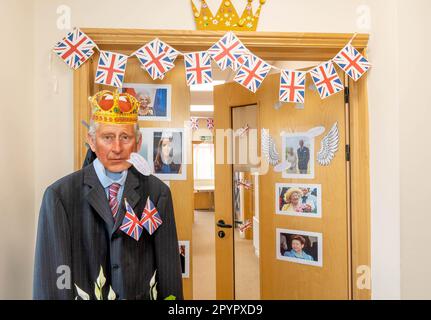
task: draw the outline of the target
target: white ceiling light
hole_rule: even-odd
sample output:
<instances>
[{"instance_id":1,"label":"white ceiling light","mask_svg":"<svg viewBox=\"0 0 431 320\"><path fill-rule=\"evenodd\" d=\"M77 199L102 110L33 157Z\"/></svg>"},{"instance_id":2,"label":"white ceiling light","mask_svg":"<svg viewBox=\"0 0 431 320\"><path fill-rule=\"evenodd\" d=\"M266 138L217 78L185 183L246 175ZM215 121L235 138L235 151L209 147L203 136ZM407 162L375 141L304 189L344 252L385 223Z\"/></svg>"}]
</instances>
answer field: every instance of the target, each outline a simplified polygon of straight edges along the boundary
<instances>
[{"instance_id":1,"label":"white ceiling light","mask_svg":"<svg viewBox=\"0 0 431 320\"><path fill-rule=\"evenodd\" d=\"M193 112L213 112L214 110L214 106L212 105L190 105L190 111Z\"/></svg>"},{"instance_id":2,"label":"white ceiling light","mask_svg":"<svg viewBox=\"0 0 431 320\"><path fill-rule=\"evenodd\" d=\"M223 80L213 80L213 82L211 83L202 84L198 85L191 85L190 87L190 91L193 92L209 92L213 91L213 87L216 85L224 84L226 82Z\"/></svg>"}]
</instances>

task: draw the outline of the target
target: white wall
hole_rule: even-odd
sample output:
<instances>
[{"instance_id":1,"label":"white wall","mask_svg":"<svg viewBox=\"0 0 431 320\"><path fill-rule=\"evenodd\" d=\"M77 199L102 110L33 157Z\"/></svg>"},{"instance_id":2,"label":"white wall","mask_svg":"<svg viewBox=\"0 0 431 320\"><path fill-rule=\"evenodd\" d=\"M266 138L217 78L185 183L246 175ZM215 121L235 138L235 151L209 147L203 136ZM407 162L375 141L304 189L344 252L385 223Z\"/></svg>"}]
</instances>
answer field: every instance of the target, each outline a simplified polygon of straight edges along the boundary
<instances>
[{"instance_id":1,"label":"white wall","mask_svg":"<svg viewBox=\"0 0 431 320\"><path fill-rule=\"evenodd\" d=\"M431 251L429 247L431 240L431 212L429 203L431 187L429 185L431 178L430 168L431 160L430 140L431 96L428 79L431 71L431 66L428 61L431 45L429 41L431 29L431 21L429 17L431 2L427 0L419 0L412 3L405 1L400 1L399 17L400 25L399 31L400 73L400 122L401 204L401 277L402 299L431 299Z\"/></svg>"},{"instance_id":2,"label":"white wall","mask_svg":"<svg viewBox=\"0 0 431 320\"><path fill-rule=\"evenodd\" d=\"M33 145L33 116L34 112L33 97L33 36L32 29L33 23L32 2L9 0L1 0L0 5L0 38L2 42L0 53L0 67L1 71L0 84L1 99L0 106L0 164L2 178L0 188L1 201L0 246L0 299L30 298L32 280L34 241L34 171L32 160L34 154Z\"/></svg>"},{"instance_id":3,"label":"white wall","mask_svg":"<svg viewBox=\"0 0 431 320\"><path fill-rule=\"evenodd\" d=\"M372 250L373 298L400 298L400 202L407 205L400 196L400 165L399 161L400 145L400 128L409 131L405 122L400 126L398 90L398 59L397 50L400 40L399 31L398 2L391 0L310 0L304 1L282 0L270 0L263 8L258 31L322 32L369 32L371 36L369 55L374 67L369 76L369 93L372 211ZM53 58L50 72L48 68L49 54L52 47L67 31L56 29L57 9L61 4L71 7L72 25L84 27L138 28L159 29L194 29L194 21L189 3L169 0L131 0L119 3L113 0L98 1L92 0L34 0L34 83L35 87L34 102L34 123L34 128L28 136L34 144L34 210L37 214L43 192L47 185L73 170L72 72L57 58ZM215 11L219 0L208 0L209 6ZM364 24L363 15L371 14L371 25ZM245 1L233 0L241 12ZM24 12L18 9L9 15L15 18ZM53 92L55 77L58 81L58 93ZM24 56L19 54L13 58L24 63ZM421 2L424 7L426 0L412 0L407 3ZM411 118L412 114L403 114L407 109L402 107L402 114ZM22 39L27 39L33 35L21 34ZM416 226L414 218L410 218L411 227ZM403 177L411 179L403 170ZM33 190L33 186L29 186L29 195ZM23 66L20 74L27 70ZM410 233L406 231L405 236L410 237Z\"/></svg>"}]
</instances>

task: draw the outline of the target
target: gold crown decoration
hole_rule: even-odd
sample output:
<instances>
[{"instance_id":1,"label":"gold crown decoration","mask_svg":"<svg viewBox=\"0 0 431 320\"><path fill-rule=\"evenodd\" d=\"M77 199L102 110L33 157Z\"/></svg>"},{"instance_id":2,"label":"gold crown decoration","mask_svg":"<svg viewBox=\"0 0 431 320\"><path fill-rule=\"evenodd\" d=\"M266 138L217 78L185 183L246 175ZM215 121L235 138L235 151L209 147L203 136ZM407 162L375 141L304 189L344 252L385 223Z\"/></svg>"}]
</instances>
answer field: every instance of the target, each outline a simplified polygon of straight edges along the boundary
<instances>
[{"instance_id":1,"label":"gold crown decoration","mask_svg":"<svg viewBox=\"0 0 431 320\"><path fill-rule=\"evenodd\" d=\"M112 92L107 90L104 90L97 93L89 99L92 105L92 120L99 123L116 124L135 124L138 120L138 111L140 103L133 95L126 93L120 93L116 90Z\"/></svg>"},{"instance_id":2,"label":"gold crown decoration","mask_svg":"<svg viewBox=\"0 0 431 320\"><path fill-rule=\"evenodd\" d=\"M221 30L230 31L228 30L239 31L256 31L259 18L262 6L265 4L266 0L259 0L259 6L255 14L253 14L252 4L253 0L248 0L245 9L240 18L231 0L223 0L216 15L214 17L205 0L201 0L201 10L199 11L192 0L190 0L191 2L193 12L195 19L197 30L213 30L211 31Z\"/></svg>"}]
</instances>

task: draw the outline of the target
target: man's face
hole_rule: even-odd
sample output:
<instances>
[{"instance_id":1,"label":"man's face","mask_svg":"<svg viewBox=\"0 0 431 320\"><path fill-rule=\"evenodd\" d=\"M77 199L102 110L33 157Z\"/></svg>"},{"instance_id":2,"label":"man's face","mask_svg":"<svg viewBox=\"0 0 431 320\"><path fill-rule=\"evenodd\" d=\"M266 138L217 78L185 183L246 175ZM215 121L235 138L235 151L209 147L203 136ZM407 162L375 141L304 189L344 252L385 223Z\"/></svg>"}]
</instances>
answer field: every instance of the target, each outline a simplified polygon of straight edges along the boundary
<instances>
[{"instance_id":1,"label":"man's face","mask_svg":"<svg viewBox=\"0 0 431 320\"><path fill-rule=\"evenodd\" d=\"M301 140L299 142L300 147L303 147L304 146L304 142L305 141Z\"/></svg>"},{"instance_id":2,"label":"man's face","mask_svg":"<svg viewBox=\"0 0 431 320\"><path fill-rule=\"evenodd\" d=\"M128 169L132 165L125 160L130 159L130 154L137 151L140 146L141 140L137 143L133 124L121 124L112 125L99 123L96 132L95 139L88 135L88 141L93 152L95 152L99 160L108 171L115 172L120 172Z\"/></svg>"}]
</instances>

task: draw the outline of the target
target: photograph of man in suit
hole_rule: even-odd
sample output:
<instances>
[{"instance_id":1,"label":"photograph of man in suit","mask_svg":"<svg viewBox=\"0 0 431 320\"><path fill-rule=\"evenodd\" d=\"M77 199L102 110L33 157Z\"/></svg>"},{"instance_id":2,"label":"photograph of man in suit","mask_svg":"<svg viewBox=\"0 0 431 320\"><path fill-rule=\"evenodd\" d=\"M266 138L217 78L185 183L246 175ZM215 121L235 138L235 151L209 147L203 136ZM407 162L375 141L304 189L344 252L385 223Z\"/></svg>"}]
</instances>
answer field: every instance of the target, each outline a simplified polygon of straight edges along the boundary
<instances>
[{"instance_id":1,"label":"photograph of man in suit","mask_svg":"<svg viewBox=\"0 0 431 320\"><path fill-rule=\"evenodd\" d=\"M93 113L88 136L88 143L97 157L94 161L80 170L60 179L46 189L40 210L35 258L33 293L34 299L74 299L78 296L76 286L88 293L94 299L94 285L101 267L107 280L102 294L105 298L111 285L117 299L149 299L150 281L156 271L158 298L163 299L171 295L183 300L181 268L176 227L171 194L169 187L153 175L146 176L140 173L125 160L130 159L130 154L140 149L141 135L137 121L139 102L134 96L125 93L102 91L91 98ZM148 196L159 212L163 224L151 235L144 229L138 241L119 229L125 216L124 198L128 202L140 220Z\"/></svg>"},{"instance_id":2,"label":"photograph of man in suit","mask_svg":"<svg viewBox=\"0 0 431 320\"><path fill-rule=\"evenodd\" d=\"M304 140L300 140L299 143L299 148L297 149L298 161L298 168L300 172L300 174L308 174L308 168L310 157L310 151L308 147L304 146Z\"/></svg>"}]
</instances>

